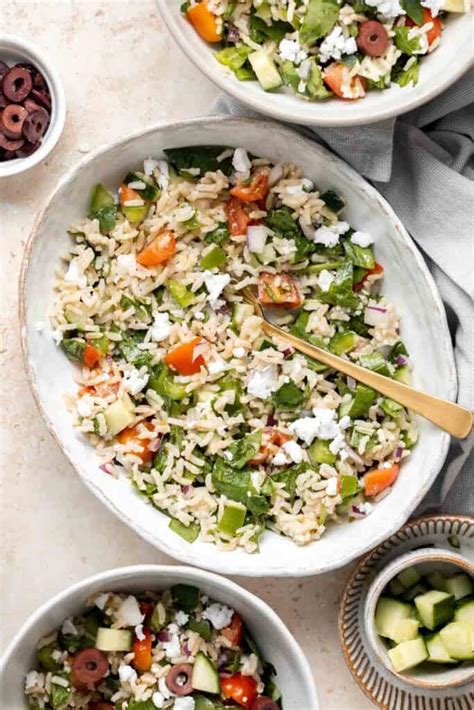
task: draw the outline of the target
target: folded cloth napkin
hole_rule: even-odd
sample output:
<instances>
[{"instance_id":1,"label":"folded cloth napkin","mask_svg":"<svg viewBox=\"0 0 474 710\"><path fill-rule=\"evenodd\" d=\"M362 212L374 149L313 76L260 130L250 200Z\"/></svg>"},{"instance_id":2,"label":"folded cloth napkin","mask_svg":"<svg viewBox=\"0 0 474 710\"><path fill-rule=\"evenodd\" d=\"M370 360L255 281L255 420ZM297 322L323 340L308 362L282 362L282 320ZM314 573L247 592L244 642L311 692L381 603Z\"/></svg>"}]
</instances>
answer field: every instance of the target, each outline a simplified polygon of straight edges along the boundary
<instances>
[{"instance_id":1,"label":"folded cloth napkin","mask_svg":"<svg viewBox=\"0 0 474 710\"><path fill-rule=\"evenodd\" d=\"M453 343L458 379L458 402L472 409L473 341L472 319L474 208L474 73L468 73L449 89L427 104L401 117L366 126L347 128L312 128L297 126L298 130L332 150L373 183L390 203L423 253L444 302ZM472 451L474 440L472 436L464 441L452 441L445 466L417 512L423 512L439 507L448 512L474 514L474 461ZM258 115L227 97L221 97L214 108L215 112L254 117Z\"/></svg>"}]
</instances>

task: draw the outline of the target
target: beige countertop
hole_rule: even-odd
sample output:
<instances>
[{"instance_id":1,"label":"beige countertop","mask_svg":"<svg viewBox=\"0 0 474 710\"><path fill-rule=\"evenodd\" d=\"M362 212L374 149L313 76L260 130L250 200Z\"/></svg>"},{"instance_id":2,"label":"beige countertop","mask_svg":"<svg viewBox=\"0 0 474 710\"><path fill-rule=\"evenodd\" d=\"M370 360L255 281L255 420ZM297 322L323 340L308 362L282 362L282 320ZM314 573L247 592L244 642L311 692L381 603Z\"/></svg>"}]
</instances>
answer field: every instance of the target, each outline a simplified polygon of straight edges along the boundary
<instances>
[{"instance_id":1,"label":"beige countertop","mask_svg":"<svg viewBox=\"0 0 474 710\"><path fill-rule=\"evenodd\" d=\"M17 283L23 249L36 214L61 175L89 151L156 122L208 113L219 91L190 64L163 27L152 0L11 0L0 3L0 28L28 39L47 53L61 74L67 95L68 111L65 131L59 143L46 162L27 173L0 181L0 222L2 302L0 369L2 412L2 509L1 540L4 563L1 605L3 648L26 618L40 604L71 583L96 572L117 566L138 563L175 563L172 559L145 543L102 506L82 484L47 431L30 393L21 357L17 313ZM238 577L237 581L267 601L285 621L302 646L315 672L322 710L361 710L372 707L350 676L340 650L337 632L337 610L349 568L305 580L279 579L249 580Z\"/></svg>"}]
</instances>

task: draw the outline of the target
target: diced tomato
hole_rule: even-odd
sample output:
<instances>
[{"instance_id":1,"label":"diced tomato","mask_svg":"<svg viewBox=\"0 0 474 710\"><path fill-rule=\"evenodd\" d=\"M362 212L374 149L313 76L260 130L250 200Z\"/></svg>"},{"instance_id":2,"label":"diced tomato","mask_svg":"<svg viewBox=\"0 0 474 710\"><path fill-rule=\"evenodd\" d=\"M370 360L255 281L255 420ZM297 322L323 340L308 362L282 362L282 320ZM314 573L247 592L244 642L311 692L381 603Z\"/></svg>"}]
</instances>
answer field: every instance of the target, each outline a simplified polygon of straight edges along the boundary
<instances>
[{"instance_id":1,"label":"diced tomato","mask_svg":"<svg viewBox=\"0 0 474 710\"><path fill-rule=\"evenodd\" d=\"M269 190L269 185L268 172L262 170L253 176L249 184L238 184L230 190L230 194L245 202L256 202L265 200Z\"/></svg>"},{"instance_id":2,"label":"diced tomato","mask_svg":"<svg viewBox=\"0 0 474 710\"><path fill-rule=\"evenodd\" d=\"M365 96L366 81L362 77L356 76L352 77L349 85L355 96L348 97L344 95L343 88L346 77L346 73L350 70L343 63L334 62L326 67L323 71L323 79L327 86L333 91L336 96L346 100L354 100Z\"/></svg>"},{"instance_id":3,"label":"diced tomato","mask_svg":"<svg viewBox=\"0 0 474 710\"><path fill-rule=\"evenodd\" d=\"M114 710L114 705L110 703L102 701L91 701L88 706L89 710Z\"/></svg>"},{"instance_id":4,"label":"diced tomato","mask_svg":"<svg viewBox=\"0 0 474 710\"><path fill-rule=\"evenodd\" d=\"M272 274L268 272L262 272L259 278L258 297L261 304L270 306L286 308L297 308L302 305L303 300L302 296L296 283L290 275L284 272L276 274Z\"/></svg>"},{"instance_id":5,"label":"diced tomato","mask_svg":"<svg viewBox=\"0 0 474 710\"><path fill-rule=\"evenodd\" d=\"M137 256L137 262L146 267L159 265L172 257L176 249L176 240L173 233L170 231L163 231L154 238Z\"/></svg>"},{"instance_id":6,"label":"diced tomato","mask_svg":"<svg viewBox=\"0 0 474 710\"><path fill-rule=\"evenodd\" d=\"M181 375L192 375L198 373L205 362L202 354L195 355L195 348L205 341L200 337L196 337L190 341L183 343L172 350L165 356L164 360L170 367Z\"/></svg>"},{"instance_id":7,"label":"diced tomato","mask_svg":"<svg viewBox=\"0 0 474 710\"><path fill-rule=\"evenodd\" d=\"M133 649L134 657L132 661L132 664L134 668L140 671L145 672L150 669L152 661L152 634L148 629L144 628L143 631L144 639L140 640L135 636L133 643Z\"/></svg>"},{"instance_id":8,"label":"diced tomato","mask_svg":"<svg viewBox=\"0 0 474 710\"><path fill-rule=\"evenodd\" d=\"M235 701L245 708L249 709L257 695L257 682L250 676L246 676L239 674L234 674L231 676L226 677L222 676L220 678L220 684L222 692L227 699L231 699Z\"/></svg>"},{"instance_id":9,"label":"diced tomato","mask_svg":"<svg viewBox=\"0 0 474 710\"><path fill-rule=\"evenodd\" d=\"M101 355L100 351L92 345L87 342L83 354L83 364L91 369L99 363Z\"/></svg>"},{"instance_id":10,"label":"diced tomato","mask_svg":"<svg viewBox=\"0 0 474 710\"><path fill-rule=\"evenodd\" d=\"M206 0L202 0L201 2L189 8L186 14L189 20L199 34L205 41L213 43L220 42L222 38L222 32L218 30L217 18L210 10Z\"/></svg>"},{"instance_id":11,"label":"diced tomato","mask_svg":"<svg viewBox=\"0 0 474 710\"><path fill-rule=\"evenodd\" d=\"M362 288L366 280L370 275L375 274L380 274L384 273L384 269L382 265L376 262L373 268L368 270L367 271L362 278L362 279L353 285L353 290L357 292Z\"/></svg>"},{"instance_id":12,"label":"diced tomato","mask_svg":"<svg viewBox=\"0 0 474 710\"><path fill-rule=\"evenodd\" d=\"M104 382L94 385L87 385L79 389L78 396L81 397L87 394L93 395L97 395L101 397L106 397L112 394L117 394L120 386L120 382L117 382L110 384Z\"/></svg>"},{"instance_id":13,"label":"diced tomato","mask_svg":"<svg viewBox=\"0 0 474 710\"><path fill-rule=\"evenodd\" d=\"M231 196L228 201L226 207L228 222L228 226L229 230L233 236L245 235L250 219L241 202L237 197Z\"/></svg>"},{"instance_id":14,"label":"diced tomato","mask_svg":"<svg viewBox=\"0 0 474 710\"><path fill-rule=\"evenodd\" d=\"M249 465L260 465L266 462L270 457L275 455L283 444L291 439L291 436L275 428L270 427L263 430L262 435L262 440L259 452L256 456L249 461Z\"/></svg>"},{"instance_id":15,"label":"diced tomato","mask_svg":"<svg viewBox=\"0 0 474 710\"><path fill-rule=\"evenodd\" d=\"M143 202L143 198L139 193L128 186L122 183L119 188L119 197L121 206L124 206L127 202L135 200L139 200Z\"/></svg>"},{"instance_id":16,"label":"diced tomato","mask_svg":"<svg viewBox=\"0 0 474 710\"><path fill-rule=\"evenodd\" d=\"M423 15L422 26L432 22L433 26L426 34L429 47L441 36L442 30L442 23L439 17L433 17L431 11L427 8L423 8ZM415 22L411 18L407 17L405 22L406 26L411 26L409 27L417 26Z\"/></svg>"},{"instance_id":17,"label":"diced tomato","mask_svg":"<svg viewBox=\"0 0 474 710\"><path fill-rule=\"evenodd\" d=\"M230 625L226 627L221 630L221 634L230 641L231 645L235 647L240 647L242 643L244 634L244 626L241 618L237 612L234 612Z\"/></svg>"},{"instance_id":18,"label":"diced tomato","mask_svg":"<svg viewBox=\"0 0 474 710\"><path fill-rule=\"evenodd\" d=\"M374 469L366 473L363 480L364 482L364 491L366 496L375 496L393 484L397 478L399 473L400 464L395 464L388 468L384 468Z\"/></svg>"},{"instance_id":19,"label":"diced tomato","mask_svg":"<svg viewBox=\"0 0 474 710\"><path fill-rule=\"evenodd\" d=\"M143 439L139 437L139 425L134 426L123 429L116 437L120 444L126 444L133 440L135 446L134 455L140 458L144 464L149 463L153 457L153 452L149 450L150 439ZM145 421L140 423L150 431L153 431L154 427L150 422Z\"/></svg>"}]
</instances>

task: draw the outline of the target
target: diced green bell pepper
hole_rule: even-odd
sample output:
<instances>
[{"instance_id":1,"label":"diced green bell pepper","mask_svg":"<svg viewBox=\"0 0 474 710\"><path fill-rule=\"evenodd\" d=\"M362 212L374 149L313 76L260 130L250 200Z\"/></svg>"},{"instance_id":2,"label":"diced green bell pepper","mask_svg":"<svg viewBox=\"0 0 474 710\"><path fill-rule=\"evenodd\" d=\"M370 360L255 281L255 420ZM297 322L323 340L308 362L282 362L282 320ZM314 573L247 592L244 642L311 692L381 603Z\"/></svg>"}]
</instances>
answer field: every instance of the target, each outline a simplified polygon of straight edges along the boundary
<instances>
[{"instance_id":1,"label":"diced green bell pepper","mask_svg":"<svg viewBox=\"0 0 474 710\"><path fill-rule=\"evenodd\" d=\"M178 584L171 587L171 595L178 608L182 609L186 612L190 612L194 610L198 604L199 600L199 595L200 593L198 588L190 585L182 584Z\"/></svg>"},{"instance_id":2,"label":"diced green bell pepper","mask_svg":"<svg viewBox=\"0 0 474 710\"><path fill-rule=\"evenodd\" d=\"M339 332L333 335L329 343L329 349L337 355L341 355L351 351L356 347L358 339L357 334L351 331Z\"/></svg>"},{"instance_id":3,"label":"diced green bell pepper","mask_svg":"<svg viewBox=\"0 0 474 710\"><path fill-rule=\"evenodd\" d=\"M322 463L331 464L335 463L337 456L331 452L329 446L331 442L328 440L317 439L312 443L308 449L308 453L310 460L313 465L322 464Z\"/></svg>"},{"instance_id":4,"label":"diced green bell pepper","mask_svg":"<svg viewBox=\"0 0 474 710\"><path fill-rule=\"evenodd\" d=\"M173 279L168 280L166 285L171 295L180 307L185 308L189 307L195 300L195 296L185 285L178 281Z\"/></svg>"},{"instance_id":5,"label":"diced green bell pepper","mask_svg":"<svg viewBox=\"0 0 474 710\"><path fill-rule=\"evenodd\" d=\"M203 257L201 261L201 268L204 270L210 270L214 268L217 268L226 262L227 257L225 251L219 246L217 245Z\"/></svg>"},{"instance_id":6,"label":"diced green bell pepper","mask_svg":"<svg viewBox=\"0 0 474 710\"><path fill-rule=\"evenodd\" d=\"M161 363L152 369L147 386L152 389L160 395L160 396L168 398L174 401L179 401L186 397L186 386L183 384L175 382L171 370L163 363Z\"/></svg>"},{"instance_id":7,"label":"diced green bell pepper","mask_svg":"<svg viewBox=\"0 0 474 710\"><path fill-rule=\"evenodd\" d=\"M347 498L351 497L355 495L359 492L361 488L358 480L356 476L343 475L341 478L341 483L340 494L343 500Z\"/></svg>"},{"instance_id":8,"label":"diced green bell pepper","mask_svg":"<svg viewBox=\"0 0 474 710\"><path fill-rule=\"evenodd\" d=\"M198 524L192 523L187 526L182 523L176 519L172 519L169 524L169 529L176 533L186 541L192 543L196 540L199 535L200 531L200 527Z\"/></svg>"}]
</instances>

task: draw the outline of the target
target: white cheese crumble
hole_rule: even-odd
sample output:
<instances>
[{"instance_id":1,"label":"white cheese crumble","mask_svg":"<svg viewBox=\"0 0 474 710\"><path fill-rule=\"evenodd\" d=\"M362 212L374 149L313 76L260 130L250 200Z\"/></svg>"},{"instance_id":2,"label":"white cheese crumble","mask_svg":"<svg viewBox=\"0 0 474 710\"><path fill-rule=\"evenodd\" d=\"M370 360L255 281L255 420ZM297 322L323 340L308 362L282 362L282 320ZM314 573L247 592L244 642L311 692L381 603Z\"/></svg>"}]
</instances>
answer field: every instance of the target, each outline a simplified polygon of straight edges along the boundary
<instances>
[{"instance_id":1,"label":"white cheese crumble","mask_svg":"<svg viewBox=\"0 0 474 710\"><path fill-rule=\"evenodd\" d=\"M78 399L76 406L77 411L80 416L86 418L91 416L93 411L93 406L92 398L86 394Z\"/></svg>"},{"instance_id":2,"label":"white cheese crumble","mask_svg":"<svg viewBox=\"0 0 474 710\"><path fill-rule=\"evenodd\" d=\"M288 441L283 444L282 447L284 451L289 457L293 463L298 464L302 462L304 457L304 452L301 446L297 442L293 441Z\"/></svg>"},{"instance_id":3,"label":"white cheese crumble","mask_svg":"<svg viewBox=\"0 0 474 710\"><path fill-rule=\"evenodd\" d=\"M245 356L246 352L244 347L238 346L233 349L233 356L237 358L241 358Z\"/></svg>"},{"instance_id":4,"label":"white cheese crumble","mask_svg":"<svg viewBox=\"0 0 474 710\"><path fill-rule=\"evenodd\" d=\"M335 277L332 273L325 269L320 272L318 280L318 284L323 292L327 292L333 282Z\"/></svg>"},{"instance_id":5,"label":"white cheese crumble","mask_svg":"<svg viewBox=\"0 0 474 710\"><path fill-rule=\"evenodd\" d=\"M87 285L87 278L82 269L78 259L72 259L69 263L68 268L64 276L64 282L75 284L81 288L85 288Z\"/></svg>"},{"instance_id":6,"label":"white cheese crumble","mask_svg":"<svg viewBox=\"0 0 474 710\"><path fill-rule=\"evenodd\" d=\"M122 602L117 611L117 617L124 622L128 626L135 626L143 622L144 616L140 610L136 597L130 595Z\"/></svg>"},{"instance_id":7,"label":"white cheese crumble","mask_svg":"<svg viewBox=\"0 0 474 710\"><path fill-rule=\"evenodd\" d=\"M265 400L278 388L278 370L276 365L270 365L254 370L250 373L247 384L247 389L248 393L258 398Z\"/></svg>"},{"instance_id":8,"label":"white cheese crumble","mask_svg":"<svg viewBox=\"0 0 474 710\"><path fill-rule=\"evenodd\" d=\"M272 464L277 466L289 464L289 460L283 451L279 451L273 458L272 460Z\"/></svg>"},{"instance_id":9,"label":"white cheese crumble","mask_svg":"<svg viewBox=\"0 0 474 710\"><path fill-rule=\"evenodd\" d=\"M153 693L152 697L152 701L156 708L160 709L164 708L165 702L165 698L163 694L159 691L157 691Z\"/></svg>"},{"instance_id":10,"label":"white cheese crumble","mask_svg":"<svg viewBox=\"0 0 474 710\"><path fill-rule=\"evenodd\" d=\"M326 226L322 226L316 229L311 237L314 242L323 244L327 247L334 247L339 241L339 237L349 230L350 226L347 222L341 221L328 227Z\"/></svg>"},{"instance_id":11,"label":"white cheese crumble","mask_svg":"<svg viewBox=\"0 0 474 710\"><path fill-rule=\"evenodd\" d=\"M158 164L158 160L157 160L153 158L149 157L145 159L144 158L143 167L145 175L150 176L152 176L154 171Z\"/></svg>"},{"instance_id":12,"label":"white cheese crumble","mask_svg":"<svg viewBox=\"0 0 474 710\"><path fill-rule=\"evenodd\" d=\"M181 653L181 646L178 634L172 632L170 640L162 643L163 648L167 656L172 659L178 657Z\"/></svg>"},{"instance_id":13,"label":"white cheese crumble","mask_svg":"<svg viewBox=\"0 0 474 710\"><path fill-rule=\"evenodd\" d=\"M361 231L355 231L351 236L350 241L355 244L361 247L365 248L373 244L374 240L372 236L369 233Z\"/></svg>"},{"instance_id":14,"label":"white cheese crumble","mask_svg":"<svg viewBox=\"0 0 474 710\"><path fill-rule=\"evenodd\" d=\"M137 625L136 624L134 631L135 631L135 635L137 639L141 641L145 639L146 637L143 631L143 624L141 623Z\"/></svg>"},{"instance_id":15,"label":"white cheese crumble","mask_svg":"<svg viewBox=\"0 0 474 710\"><path fill-rule=\"evenodd\" d=\"M174 710L195 710L195 702L194 698L189 696L185 697L179 697L175 699L174 706Z\"/></svg>"},{"instance_id":16,"label":"white cheese crumble","mask_svg":"<svg viewBox=\"0 0 474 710\"><path fill-rule=\"evenodd\" d=\"M151 328L151 339L155 342L160 342L164 340L169 336L171 329L171 324L168 313L156 313L154 316L154 320L153 324Z\"/></svg>"},{"instance_id":17,"label":"white cheese crumble","mask_svg":"<svg viewBox=\"0 0 474 710\"><path fill-rule=\"evenodd\" d=\"M35 669L26 674L25 679L25 689L28 690L37 687L43 687L44 683L44 675L39 673Z\"/></svg>"},{"instance_id":18,"label":"white cheese crumble","mask_svg":"<svg viewBox=\"0 0 474 710\"><path fill-rule=\"evenodd\" d=\"M132 366L129 366L125 373L122 381L125 389L132 395L134 395L143 390L147 383L149 378L149 375L145 367L141 368L140 370Z\"/></svg>"},{"instance_id":19,"label":"white cheese crumble","mask_svg":"<svg viewBox=\"0 0 474 710\"><path fill-rule=\"evenodd\" d=\"M351 36L348 37L344 36L341 26L336 26L324 40L319 49L320 59L323 63L327 62L331 58L338 60L345 54L348 55L357 52L357 44L355 38Z\"/></svg>"},{"instance_id":20,"label":"white cheese crumble","mask_svg":"<svg viewBox=\"0 0 474 710\"><path fill-rule=\"evenodd\" d=\"M61 633L64 635L71 635L75 636L78 635L78 631L72 620L72 618L67 618L63 623L61 629Z\"/></svg>"},{"instance_id":21,"label":"white cheese crumble","mask_svg":"<svg viewBox=\"0 0 474 710\"><path fill-rule=\"evenodd\" d=\"M400 15L405 15L405 11L400 4L399 0L366 0L366 4L371 7L375 7L378 14L390 19L395 18Z\"/></svg>"},{"instance_id":22,"label":"white cheese crumble","mask_svg":"<svg viewBox=\"0 0 474 710\"><path fill-rule=\"evenodd\" d=\"M236 172L245 173L251 170L252 165L246 150L242 148L236 148L233 155L232 164Z\"/></svg>"},{"instance_id":23,"label":"white cheese crumble","mask_svg":"<svg viewBox=\"0 0 474 710\"><path fill-rule=\"evenodd\" d=\"M226 365L225 361L223 359L219 358L211 361L207 363L207 368L209 373L212 374L217 374L221 372L225 369Z\"/></svg>"},{"instance_id":24,"label":"white cheese crumble","mask_svg":"<svg viewBox=\"0 0 474 710\"><path fill-rule=\"evenodd\" d=\"M220 630L230 625L234 613L232 609L221 603L215 602L208 606L202 613L202 618L209 620L212 625L216 630Z\"/></svg>"},{"instance_id":25,"label":"white cheese crumble","mask_svg":"<svg viewBox=\"0 0 474 710\"><path fill-rule=\"evenodd\" d=\"M289 425L290 430L292 431L309 446L315 438L330 440L335 439L340 432L340 428L339 423L335 420L336 412L333 410L325 408L315 408L313 410L314 417L304 417L296 420Z\"/></svg>"},{"instance_id":26,"label":"white cheese crumble","mask_svg":"<svg viewBox=\"0 0 474 710\"><path fill-rule=\"evenodd\" d=\"M134 668L129 665L123 665L119 666L118 672L121 682L134 682L137 678L137 674Z\"/></svg>"},{"instance_id":27,"label":"white cheese crumble","mask_svg":"<svg viewBox=\"0 0 474 710\"><path fill-rule=\"evenodd\" d=\"M210 297L210 301L211 305L215 305L224 288L230 283L231 279L230 274L214 274L209 271L205 271L203 275L204 281L205 284Z\"/></svg>"},{"instance_id":28,"label":"white cheese crumble","mask_svg":"<svg viewBox=\"0 0 474 710\"><path fill-rule=\"evenodd\" d=\"M183 611L182 610L178 610L175 614L175 618L174 619L175 623L179 626L183 626L187 623L189 619L189 615Z\"/></svg>"},{"instance_id":29,"label":"white cheese crumble","mask_svg":"<svg viewBox=\"0 0 474 710\"><path fill-rule=\"evenodd\" d=\"M284 38L281 41L279 45L279 52L280 56L283 60L287 60L294 63L296 65L298 65L308 57L306 50L302 48L298 41Z\"/></svg>"}]
</instances>

